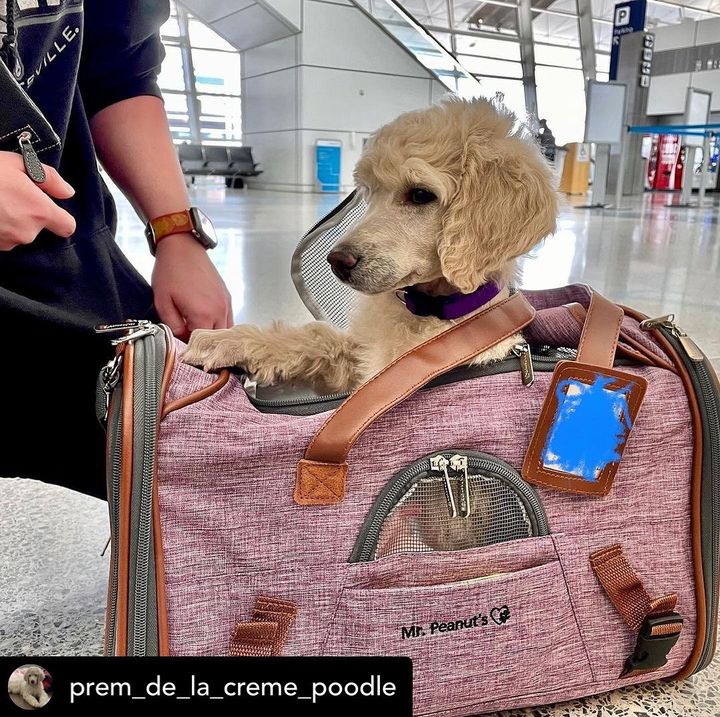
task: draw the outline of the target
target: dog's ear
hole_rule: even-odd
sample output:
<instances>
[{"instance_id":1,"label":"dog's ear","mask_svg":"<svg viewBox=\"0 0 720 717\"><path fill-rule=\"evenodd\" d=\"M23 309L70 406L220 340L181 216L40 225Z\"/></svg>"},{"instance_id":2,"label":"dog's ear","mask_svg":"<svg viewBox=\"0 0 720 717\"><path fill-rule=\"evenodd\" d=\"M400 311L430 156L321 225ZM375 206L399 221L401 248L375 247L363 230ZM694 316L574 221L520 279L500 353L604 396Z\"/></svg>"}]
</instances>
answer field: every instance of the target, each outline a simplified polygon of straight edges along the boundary
<instances>
[{"instance_id":1,"label":"dog's ear","mask_svg":"<svg viewBox=\"0 0 720 717\"><path fill-rule=\"evenodd\" d=\"M510 261L524 254L555 230L558 201L549 168L537 149L515 135L489 141L470 138L465 145L461 163L461 175L457 192L444 214L442 235L438 245L438 252L444 277L461 292L469 293L486 281L501 274Z\"/></svg>"}]
</instances>

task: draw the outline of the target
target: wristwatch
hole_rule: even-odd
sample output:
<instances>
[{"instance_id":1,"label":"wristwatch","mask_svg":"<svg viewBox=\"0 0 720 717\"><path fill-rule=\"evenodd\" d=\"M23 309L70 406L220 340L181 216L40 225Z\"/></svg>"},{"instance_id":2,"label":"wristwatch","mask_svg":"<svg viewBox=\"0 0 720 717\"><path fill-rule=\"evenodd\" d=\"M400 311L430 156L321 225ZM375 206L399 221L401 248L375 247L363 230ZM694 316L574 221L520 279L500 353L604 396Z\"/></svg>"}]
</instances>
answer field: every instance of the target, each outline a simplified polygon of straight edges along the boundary
<instances>
[{"instance_id":1,"label":"wristwatch","mask_svg":"<svg viewBox=\"0 0 720 717\"><path fill-rule=\"evenodd\" d=\"M215 231L211 221L198 207L192 207L187 210L166 214L151 220L146 224L145 233L151 253L155 257L158 242L168 236L180 233L191 233L198 242L207 249L211 249L217 247L217 240Z\"/></svg>"}]
</instances>

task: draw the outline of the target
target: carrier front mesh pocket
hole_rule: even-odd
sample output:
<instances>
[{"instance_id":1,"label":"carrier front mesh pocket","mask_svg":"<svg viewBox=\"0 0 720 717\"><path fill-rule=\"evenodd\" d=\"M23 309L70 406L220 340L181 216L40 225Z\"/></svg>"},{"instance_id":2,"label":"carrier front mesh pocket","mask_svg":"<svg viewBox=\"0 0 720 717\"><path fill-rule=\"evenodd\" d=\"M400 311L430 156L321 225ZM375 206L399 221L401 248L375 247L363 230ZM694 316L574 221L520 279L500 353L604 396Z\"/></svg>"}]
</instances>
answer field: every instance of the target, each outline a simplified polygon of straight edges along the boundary
<instances>
[{"instance_id":1,"label":"carrier front mesh pocket","mask_svg":"<svg viewBox=\"0 0 720 717\"><path fill-rule=\"evenodd\" d=\"M549 534L545 513L536 494L515 469L493 456L469 451L444 451L420 460L399 473L386 485L368 514L350 559L351 562L373 561L396 553L463 550L513 540Z\"/></svg>"}]
</instances>

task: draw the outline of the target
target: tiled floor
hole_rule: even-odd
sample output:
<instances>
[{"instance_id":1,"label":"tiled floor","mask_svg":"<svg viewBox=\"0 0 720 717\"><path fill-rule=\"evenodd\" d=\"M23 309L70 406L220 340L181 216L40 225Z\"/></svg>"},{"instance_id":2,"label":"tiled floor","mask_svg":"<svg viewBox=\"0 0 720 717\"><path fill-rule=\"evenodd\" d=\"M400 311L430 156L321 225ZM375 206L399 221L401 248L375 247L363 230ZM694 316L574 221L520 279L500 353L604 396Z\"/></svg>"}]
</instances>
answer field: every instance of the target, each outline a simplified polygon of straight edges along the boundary
<instances>
[{"instance_id":1,"label":"tiled floor","mask_svg":"<svg viewBox=\"0 0 720 717\"><path fill-rule=\"evenodd\" d=\"M704 210L667 208L672 195L658 194L626 200L629 211L577 210L567 204L560 218L558 231L523 262L523 287L543 288L585 281L610 298L655 316L675 312L678 322L716 362L720 360L720 200L715 197L713 207ZM248 190L228 190L210 178L204 186L195 190L193 200L213 218L221 239L212 256L232 292L236 322L267 322L277 317L300 323L310 318L290 279L290 257L299 238L312 224L339 203L338 195L306 195ZM148 278L153 264L139 223L128 204L123 201L117 242Z\"/></svg>"},{"instance_id":2,"label":"tiled floor","mask_svg":"<svg viewBox=\"0 0 720 717\"><path fill-rule=\"evenodd\" d=\"M524 265L523 285L532 289L580 281L589 283L611 298L654 315L675 312L679 323L720 367L720 254L719 209L694 210L666 208L669 195L656 195L629 202L632 208L622 213L564 209L557 234L546 241ZM13 569L14 562L0 560L0 654L85 654L101 652L107 556L100 555L107 538L107 516L105 503L30 481L4 480L0 497L0 554L21 554L28 543L39 546L39 578ZM338 196L297 195L254 191L229 191L211 182L194 189L194 201L214 219L221 237L220 247L212 254L233 295L236 322L267 322L276 317L301 323L310 316L297 296L289 276L290 255L302 232L336 205ZM558 717L588 715L595 717L716 717L720 712L720 661L684 683L651 684L556 707L512 713L513 717ZM149 277L152 264L139 222L123 199L120 204L118 243L144 274Z\"/></svg>"}]
</instances>

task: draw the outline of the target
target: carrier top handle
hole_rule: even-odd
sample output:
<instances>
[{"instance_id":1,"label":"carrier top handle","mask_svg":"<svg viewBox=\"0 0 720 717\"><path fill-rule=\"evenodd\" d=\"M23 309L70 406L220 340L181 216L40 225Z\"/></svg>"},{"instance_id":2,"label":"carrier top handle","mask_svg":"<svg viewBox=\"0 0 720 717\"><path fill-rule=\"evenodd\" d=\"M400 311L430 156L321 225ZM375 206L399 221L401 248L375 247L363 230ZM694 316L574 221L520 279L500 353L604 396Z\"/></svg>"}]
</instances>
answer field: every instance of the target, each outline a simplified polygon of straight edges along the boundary
<instances>
[{"instance_id":1,"label":"carrier top handle","mask_svg":"<svg viewBox=\"0 0 720 717\"><path fill-rule=\"evenodd\" d=\"M407 352L359 387L323 424L309 445L302 460L298 463L294 499L299 505L329 505L343 501L348 467L347 456L355 442L374 421L438 376L456 367L470 362L473 358L521 330L533 320L536 311L519 292L478 313ZM597 294L593 294L580 341L579 354L586 363L597 362L601 365L612 365L623 310Z\"/></svg>"}]
</instances>

